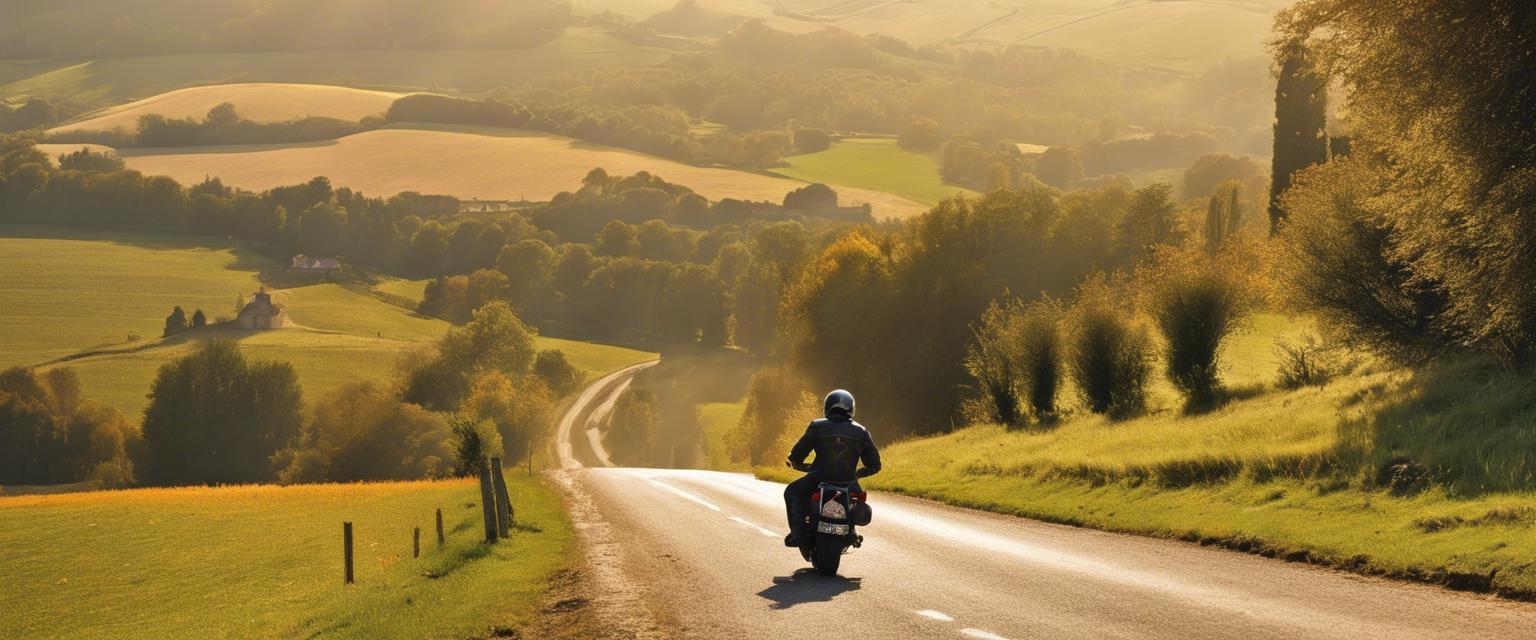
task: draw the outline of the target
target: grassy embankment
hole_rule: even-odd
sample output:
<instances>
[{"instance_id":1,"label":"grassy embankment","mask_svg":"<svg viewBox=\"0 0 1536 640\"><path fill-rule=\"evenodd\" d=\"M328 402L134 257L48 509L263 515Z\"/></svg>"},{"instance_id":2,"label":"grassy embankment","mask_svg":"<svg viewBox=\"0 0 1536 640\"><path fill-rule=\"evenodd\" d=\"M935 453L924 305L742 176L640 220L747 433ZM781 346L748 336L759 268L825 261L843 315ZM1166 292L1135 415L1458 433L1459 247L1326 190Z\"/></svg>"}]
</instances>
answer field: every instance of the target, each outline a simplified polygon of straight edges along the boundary
<instances>
[{"instance_id":1,"label":"grassy embankment","mask_svg":"<svg viewBox=\"0 0 1536 640\"><path fill-rule=\"evenodd\" d=\"M509 539L491 547L481 544L478 483L464 480L373 484L154 489L0 498L0 589L0 636L20 638L136 639L165 638L481 638L515 631L533 617L550 576L565 567L574 534L552 489L511 469L508 479L518 525ZM343 586L341 522L354 522L356 585ZM448 544L439 550L433 533L434 509L442 508ZM422 558L412 559L411 528L422 527Z\"/></svg>"},{"instance_id":2,"label":"grassy embankment","mask_svg":"<svg viewBox=\"0 0 1536 640\"><path fill-rule=\"evenodd\" d=\"M1233 345L1228 379L1244 396L1206 415L1184 415L1166 388L1156 394L1148 415L1118 422L1074 411L1057 425L1013 430L983 425L884 447L885 471L870 480L869 487L970 507L1083 526L1213 544L1290 559L1530 598L1536 591L1536 430L1536 396L1527 374L1497 373L1473 363L1454 363L1419 372L1368 367L1317 389L1281 390L1254 384L1274 381L1273 357L1259 348L1262 335L1283 327L1273 318ZM764 468L758 474L782 479L781 470Z\"/></svg>"},{"instance_id":3,"label":"grassy embankment","mask_svg":"<svg viewBox=\"0 0 1536 640\"><path fill-rule=\"evenodd\" d=\"M0 367L40 364L68 357L55 365L77 369L88 396L116 407L132 419L142 411L157 367L190 351L203 338L235 339L253 358L289 361L296 367L308 401L351 381L390 379L399 354L440 337L449 325L443 321L422 317L383 301L358 285L321 282L276 291L275 298L286 306L294 327L278 331L248 333L232 329L212 328L161 341L164 316L178 303L189 313L201 307L211 319L234 316L236 297L254 292L263 276L290 278L268 260L214 239L35 227L0 227L0 308L6 309L7 328L0 336ZM653 358L653 354L607 345L538 337L539 349L557 348L590 377Z\"/></svg>"}]
</instances>

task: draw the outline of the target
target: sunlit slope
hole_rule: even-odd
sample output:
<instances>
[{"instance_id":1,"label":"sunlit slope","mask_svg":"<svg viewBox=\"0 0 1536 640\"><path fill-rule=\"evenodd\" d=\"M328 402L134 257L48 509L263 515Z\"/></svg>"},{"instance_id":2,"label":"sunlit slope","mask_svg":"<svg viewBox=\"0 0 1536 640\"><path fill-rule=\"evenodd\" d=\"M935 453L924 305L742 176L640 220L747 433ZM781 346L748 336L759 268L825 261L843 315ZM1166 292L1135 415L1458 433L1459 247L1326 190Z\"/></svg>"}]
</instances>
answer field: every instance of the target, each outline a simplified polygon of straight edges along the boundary
<instances>
[{"instance_id":1,"label":"sunlit slope","mask_svg":"<svg viewBox=\"0 0 1536 640\"><path fill-rule=\"evenodd\" d=\"M358 120L367 116L381 114L402 94L317 84L245 83L205 86L176 90L102 111L83 120L58 127L51 131L136 129L140 116L156 114L169 118L202 117L212 108L222 103L233 103L242 118L259 122L277 122L306 117L327 117L345 120Z\"/></svg>"},{"instance_id":2,"label":"sunlit slope","mask_svg":"<svg viewBox=\"0 0 1536 640\"><path fill-rule=\"evenodd\" d=\"M0 338L0 368L54 361L79 373L87 396L109 404L135 419L147 404L146 397L159 366L190 352L204 339L234 339L251 358L292 362L310 402L347 383L366 380L389 383L402 352L423 347L447 331L449 324L385 302L361 285L320 283L274 291L295 326L276 331L248 332L230 328L211 328L160 341L164 318L176 304L189 312L202 307L211 322L234 315L236 300L259 287L258 270L272 267L272 262L235 247L205 248L196 243L210 239L146 234L109 238L94 232L34 227L0 227L0 307L6 310ZM561 349L572 363L590 377L654 358L656 354L606 345L539 337L538 349Z\"/></svg>"},{"instance_id":3,"label":"sunlit slope","mask_svg":"<svg viewBox=\"0 0 1536 640\"><path fill-rule=\"evenodd\" d=\"M542 200L579 186L582 178L593 168L602 167L612 175L648 171L674 183L685 185L711 199L732 198L780 202L788 191L804 186L803 182L735 170L692 166L645 154L539 132L484 127L424 126L367 131L330 142L295 145L249 145L184 149L136 149L119 151L131 168L153 175L167 175L184 183L195 183L210 175L218 177L227 184L255 190L302 182L323 174L336 185L350 187L372 195L388 195L408 190L491 200L519 199ZM871 203L877 217L906 217L927 209L923 204L875 190L839 189L843 204Z\"/></svg>"},{"instance_id":4,"label":"sunlit slope","mask_svg":"<svg viewBox=\"0 0 1536 640\"><path fill-rule=\"evenodd\" d=\"M721 0L700 3L711 11L761 19L779 30L802 31L831 26L862 34L886 34L920 45L948 42L976 42L1069 48L1124 64L1196 71L1226 58L1243 58L1263 55L1271 17L1291 0L780 0ZM671 0L588 0L590 6L612 6L615 10L639 16L653 15L677 4Z\"/></svg>"},{"instance_id":5,"label":"sunlit slope","mask_svg":"<svg viewBox=\"0 0 1536 640\"><path fill-rule=\"evenodd\" d=\"M538 481L509 472L507 480L518 523L510 538L490 548L481 544L478 484L465 480L373 484L154 489L60 495L0 497L0 576L0 637L133 640L168 638L444 638L491 637L495 628L514 629L532 619L550 576L565 566L573 535L556 495ZM356 585L343 586L342 521L354 523ZM440 550L435 541L434 512L441 508L449 540ZM411 531L422 528L422 558L412 558Z\"/></svg>"},{"instance_id":6,"label":"sunlit slope","mask_svg":"<svg viewBox=\"0 0 1536 640\"><path fill-rule=\"evenodd\" d=\"M210 317L233 315L237 297L257 289L256 267L263 260L216 240L179 238L160 235L33 227L0 226L0 349L0 367L36 364L89 349L125 347L131 334L146 340L160 337L166 317L177 304L189 312L202 307ZM193 245L196 240L207 240L210 248Z\"/></svg>"},{"instance_id":7,"label":"sunlit slope","mask_svg":"<svg viewBox=\"0 0 1536 640\"><path fill-rule=\"evenodd\" d=\"M27 96L58 97L97 106L109 106L195 85L263 82L332 84L394 89L438 89L446 91L482 92L503 86L513 86L542 75L572 69L652 65L663 61L671 54L667 49L630 43L596 29L576 28L545 44L529 49L495 50L367 51L328 51L189 54L61 62L44 72L32 64L16 73L38 72L0 86L0 96L15 98Z\"/></svg>"}]
</instances>

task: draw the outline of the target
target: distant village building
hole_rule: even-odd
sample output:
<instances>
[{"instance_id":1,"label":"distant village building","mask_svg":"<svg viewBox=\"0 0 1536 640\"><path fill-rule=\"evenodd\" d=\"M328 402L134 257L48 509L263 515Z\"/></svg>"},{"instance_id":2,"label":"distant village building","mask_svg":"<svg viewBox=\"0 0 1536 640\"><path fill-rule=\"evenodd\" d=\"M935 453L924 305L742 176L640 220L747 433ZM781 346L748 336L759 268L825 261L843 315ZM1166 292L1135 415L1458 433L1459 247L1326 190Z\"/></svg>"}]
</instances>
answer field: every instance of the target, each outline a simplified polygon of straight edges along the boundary
<instances>
[{"instance_id":1,"label":"distant village building","mask_svg":"<svg viewBox=\"0 0 1536 640\"><path fill-rule=\"evenodd\" d=\"M252 331L258 330L281 329L287 324L287 317L282 307L271 300L271 296L263 288L253 295L251 301L242 308L237 317L236 321L238 326L245 330Z\"/></svg>"},{"instance_id":2,"label":"distant village building","mask_svg":"<svg viewBox=\"0 0 1536 640\"><path fill-rule=\"evenodd\" d=\"M459 213L491 213L511 211L514 209L513 203L509 201L479 200L474 199L470 200L461 200L459 203Z\"/></svg>"},{"instance_id":3,"label":"distant village building","mask_svg":"<svg viewBox=\"0 0 1536 640\"><path fill-rule=\"evenodd\" d=\"M338 258L327 258L306 256L305 254L299 254L292 258L291 268L304 271L314 271L333 272L340 269L340 264Z\"/></svg>"}]
</instances>

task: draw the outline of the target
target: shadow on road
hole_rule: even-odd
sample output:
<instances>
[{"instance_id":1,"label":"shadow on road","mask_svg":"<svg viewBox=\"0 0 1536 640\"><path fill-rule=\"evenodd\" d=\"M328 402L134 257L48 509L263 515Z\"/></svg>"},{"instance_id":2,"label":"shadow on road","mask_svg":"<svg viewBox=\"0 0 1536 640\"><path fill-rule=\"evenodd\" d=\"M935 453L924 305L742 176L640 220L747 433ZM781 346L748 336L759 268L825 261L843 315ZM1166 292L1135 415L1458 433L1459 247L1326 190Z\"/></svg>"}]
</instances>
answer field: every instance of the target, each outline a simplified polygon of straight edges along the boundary
<instances>
[{"instance_id":1,"label":"shadow on road","mask_svg":"<svg viewBox=\"0 0 1536 640\"><path fill-rule=\"evenodd\" d=\"M828 577L819 576L812 568L804 568L787 577L773 577L773 585L758 593L758 595L772 602L770 609L787 609L799 604L829 601L840 594L860 589L860 578Z\"/></svg>"}]
</instances>

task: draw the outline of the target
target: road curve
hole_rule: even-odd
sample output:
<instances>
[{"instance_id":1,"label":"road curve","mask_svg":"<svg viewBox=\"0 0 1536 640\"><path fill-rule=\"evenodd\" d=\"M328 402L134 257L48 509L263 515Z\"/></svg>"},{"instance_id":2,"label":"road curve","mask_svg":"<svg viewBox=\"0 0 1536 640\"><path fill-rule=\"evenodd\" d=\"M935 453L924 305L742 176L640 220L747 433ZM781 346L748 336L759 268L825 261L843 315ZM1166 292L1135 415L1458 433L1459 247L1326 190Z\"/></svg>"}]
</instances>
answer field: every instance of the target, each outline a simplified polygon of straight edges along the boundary
<instances>
[{"instance_id":1,"label":"road curve","mask_svg":"<svg viewBox=\"0 0 1536 640\"><path fill-rule=\"evenodd\" d=\"M573 461L556 475L571 499L572 515L583 544L596 607L587 614L603 622L581 637L666 638L789 638L825 635L858 638L976 638L981 640L1051 638L1439 639L1458 638L1536 639L1536 606L1357 575L1178 542L1101 532L973 511L877 492L870 495L875 514L863 547L844 557L841 578L819 578L794 551L783 547L782 485L739 474L692 470L584 468ZM629 379L620 372L591 385L560 424L567 456L571 428L617 394L617 383Z\"/></svg>"},{"instance_id":2,"label":"road curve","mask_svg":"<svg viewBox=\"0 0 1536 640\"><path fill-rule=\"evenodd\" d=\"M579 420L593 458L599 466L611 466L611 462L595 428L588 428L589 424L610 411L619 394L627 387L638 372L658 364L658 359L627 367L604 376L586 387L562 417L557 427L557 455L562 468L577 469L583 467L572 445L571 433Z\"/></svg>"}]
</instances>

